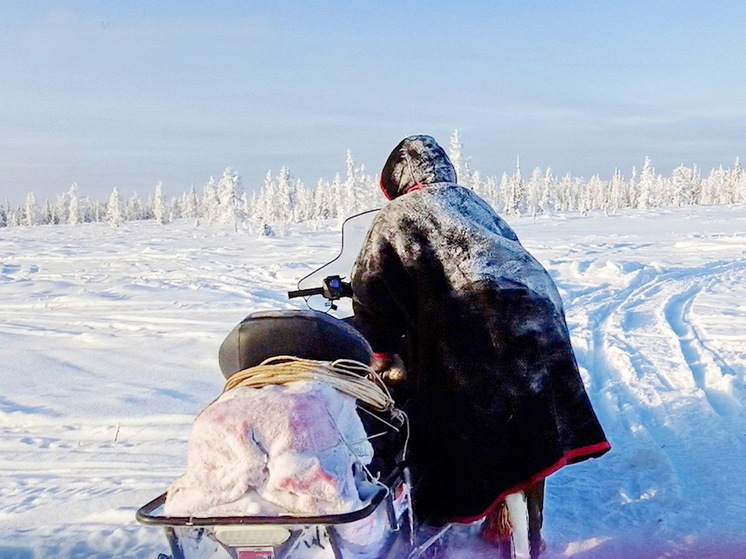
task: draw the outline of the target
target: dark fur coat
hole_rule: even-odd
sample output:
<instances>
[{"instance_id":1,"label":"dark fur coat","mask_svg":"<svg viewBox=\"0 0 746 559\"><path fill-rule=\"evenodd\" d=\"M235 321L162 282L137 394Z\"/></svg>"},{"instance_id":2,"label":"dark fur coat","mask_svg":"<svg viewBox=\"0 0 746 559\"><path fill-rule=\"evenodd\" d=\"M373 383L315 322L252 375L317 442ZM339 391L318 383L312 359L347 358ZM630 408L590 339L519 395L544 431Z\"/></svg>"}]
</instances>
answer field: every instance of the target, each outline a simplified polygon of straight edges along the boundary
<instances>
[{"instance_id":1,"label":"dark fur coat","mask_svg":"<svg viewBox=\"0 0 746 559\"><path fill-rule=\"evenodd\" d=\"M415 474L415 507L420 518L434 522L477 519L487 513L504 495L530 485L567 464L602 455L610 448L590 403L577 368L559 294L547 271L524 249L509 226L476 193L450 182L421 183L416 176L403 177L400 165L398 177L384 176L381 184L410 183L376 217L352 274L356 323L376 352L396 352L405 335L407 372L401 403L409 414L411 425L410 457ZM432 171L431 159L447 170L450 164L442 150L423 154L406 162L407 172Z\"/></svg>"}]
</instances>

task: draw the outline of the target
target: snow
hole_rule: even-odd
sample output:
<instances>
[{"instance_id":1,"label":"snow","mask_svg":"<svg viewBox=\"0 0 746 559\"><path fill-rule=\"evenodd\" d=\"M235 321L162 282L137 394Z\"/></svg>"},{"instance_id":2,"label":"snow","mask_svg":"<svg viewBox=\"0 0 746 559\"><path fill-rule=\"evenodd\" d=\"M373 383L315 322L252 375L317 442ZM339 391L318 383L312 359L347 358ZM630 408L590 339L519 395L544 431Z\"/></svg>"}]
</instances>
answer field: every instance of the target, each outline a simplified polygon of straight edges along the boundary
<instances>
[{"instance_id":1,"label":"snow","mask_svg":"<svg viewBox=\"0 0 746 559\"><path fill-rule=\"evenodd\" d=\"M194 416L221 392L223 381L217 362L218 346L236 323L253 310L298 307L285 293L298 279L338 253L338 232L291 229L287 237L262 238L226 230L198 228L186 221L164 225L129 222L118 229L99 224L0 229L0 414L0 558L154 557L168 550L161 529L137 525L134 510L161 493L185 470L188 437ZM605 457L562 469L548 480L545 528L548 558L746 557L746 480L742 474L746 456L746 207L715 206L642 211L617 215L572 215L509 220L523 243L552 274L566 303L568 322L586 386L614 448ZM463 528L450 533L447 558L492 557L495 552L469 539L473 530Z\"/></svg>"}]
</instances>

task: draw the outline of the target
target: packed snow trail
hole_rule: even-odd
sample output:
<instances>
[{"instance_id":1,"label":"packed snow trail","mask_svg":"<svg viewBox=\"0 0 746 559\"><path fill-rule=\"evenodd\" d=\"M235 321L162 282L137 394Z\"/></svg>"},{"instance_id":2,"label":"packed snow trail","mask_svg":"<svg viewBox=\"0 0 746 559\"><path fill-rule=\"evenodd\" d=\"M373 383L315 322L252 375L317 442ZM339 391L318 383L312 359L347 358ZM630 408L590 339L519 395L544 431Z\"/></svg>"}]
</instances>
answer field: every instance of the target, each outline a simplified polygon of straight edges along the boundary
<instances>
[{"instance_id":1,"label":"packed snow trail","mask_svg":"<svg viewBox=\"0 0 746 559\"><path fill-rule=\"evenodd\" d=\"M640 557L687 556L689 548L698 550L692 556L746 556L743 533L746 490L742 475L746 421L743 410L745 366L746 237L741 223L728 223L730 234L692 235L699 241L667 240L641 231L642 242L631 242L639 233L625 233L625 242L616 242L612 236L575 243L569 254L549 261L565 298L575 347L596 407L615 449L601 461L567 469L550 479L549 495L559 509L547 521L565 537L576 533L579 541L591 526L593 557ZM578 509L565 511L576 490L588 493ZM732 330L722 329L726 315L732 319ZM598 474L604 477L602 486L596 486ZM592 259L581 259L578 254L593 255ZM569 491L564 483L578 484Z\"/></svg>"},{"instance_id":2,"label":"packed snow trail","mask_svg":"<svg viewBox=\"0 0 746 559\"><path fill-rule=\"evenodd\" d=\"M294 307L285 292L301 277L338 253L339 237L336 231L293 230L287 237L258 238L228 231L196 228L186 222L164 225L142 222L115 229L99 225L0 229L0 361L4 367L0 386L0 558L154 557L168 549L160 529L136 525L134 510L160 493L184 470L187 438L193 417L219 392L223 384L217 363L217 348L232 327L252 310ZM586 386L614 447L605 457L563 469L548 480L545 532L550 558L746 557L746 482L742 474L746 450L746 208L702 207L609 216L594 215L511 220L523 243L551 271L565 300L569 325ZM447 559L488 558L495 553L474 538L474 528L459 528L448 538Z\"/></svg>"}]
</instances>

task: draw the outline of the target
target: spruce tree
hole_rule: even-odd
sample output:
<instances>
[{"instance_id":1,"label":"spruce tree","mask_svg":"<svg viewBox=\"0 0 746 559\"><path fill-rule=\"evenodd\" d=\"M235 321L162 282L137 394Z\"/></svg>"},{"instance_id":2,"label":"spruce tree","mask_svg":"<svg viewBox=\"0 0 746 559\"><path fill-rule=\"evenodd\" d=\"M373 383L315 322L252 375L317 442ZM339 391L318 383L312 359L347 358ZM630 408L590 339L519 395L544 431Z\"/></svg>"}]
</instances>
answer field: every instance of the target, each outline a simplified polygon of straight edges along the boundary
<instances>
[{"instance_id":1,"label":"spruce tree","mask_svg":"<svg viewBox=\"0 0 746 559\"><path fill-rule=\"evenodd\" d=\"M77 184L73 183L67 193L67 222L72 225L76 225L82 222L80 203L80 199L78 191Z\"/></svg>"},{"instance_id":2,"label":"spruce tree","mask_svg":"<svg viewBox=\"0 0 746 559\"><path fill-rule=\"evenodd\" d=\"M122 213L120 195L117 187L114 187L106 205L106 221L113 227L118 227L122 225L124 221Z\"/></svg>"},{"instance_id":3,"label":"spruce tree","mask_svg":"<svg viewBox=\"0 0 746 559\"><path fill-rule=\"evenodd\" d=\"M192 184L189 191L185 194L183 205L182 216L187 218L191 218L193 219L199 217L199 203L196 191L194 185Z\"/></svg>"},{"instance_id":4,"label":"spruce tree","mask_svg":"<svg viewBox=\"0 0 746 559\"><path fill-rule=\"evenodd\" d=\"M156 185L152 203L152 213L155 220L158 224L165 224L167 219L167 208L164 195L163 193L162 182L159 181Z\"/></svg>"},{"instance_id":5,"label":"spruce tree","mask_svg":"<svg viewBox=\"0 0 746 559\"><path fill-rule=\"evenodd\" d=\"M458 130L456 128L450 138L449 151L449 157L456 172L456 176L458 184L468 187L471 183L471 171L468 160L463 153L463 147Z\"/></svg>"},{"instance_id":6,"label":"spruce tree","mask_svg":"<svg viewBox=\"0 0 746 559\"><path fill-rule=\"evenodd\" d=\"M23 224L29 226L33 226L38 224L39 216L39 212L35 196L33 192L27 194L24 206L24 213Z\"/></svg>"},{"instance_id":7,"label":"spruce tree","mask_svg":"<svg viewBox=\"0 0 746 559\"><path fill-rule=\"evenodd\" d=\"M243 221L243 209L241 201L241 195L240 178L237 172L232 168L228 166L224 171L217 185L218 206L216 216L218 222L230 225L237 229L238 224Z\"/></svg>"}]
</instances>

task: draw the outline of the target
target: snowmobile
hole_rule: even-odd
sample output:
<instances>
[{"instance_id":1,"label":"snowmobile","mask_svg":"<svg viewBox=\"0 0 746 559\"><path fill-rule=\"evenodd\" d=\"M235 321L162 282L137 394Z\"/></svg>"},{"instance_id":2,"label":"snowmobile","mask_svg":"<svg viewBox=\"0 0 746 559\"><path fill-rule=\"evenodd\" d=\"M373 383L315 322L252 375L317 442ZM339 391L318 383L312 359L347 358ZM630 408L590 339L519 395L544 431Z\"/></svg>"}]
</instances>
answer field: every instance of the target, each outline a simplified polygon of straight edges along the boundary
<instances>
[{"instance_id":1,"label":"snowmobile","mask_svg":"<svg viewBox=\"0 0 746 559\"><path fill-rule=\"evenodd\" d=\"M363 507L350 513L309 516L174 516L165 514L166 491L142 507L136 513L137 520L143 524L163 527L171 551L170 555L160 554L157 559L429 559L436 556L451 525L419 535L413 512L411 474L406 461L407 426L402 413L384 414L363 410L359 414L373 445L376 459L367 473L374 478L376 490L368 496ZM240 362L247 355L257 362L272 355L295 354L311 359L330 360L340 356L327 350L349 344L355 346L335 324L349 326L354 320L351 303L352 289L344 277L351 269L365 234L377 210L350 217L342 226L342 249L339 255L298 282L298 289L288 292L289 298L304 297L310 311L275 311L251 314L229 334L221 347L221 368L226 377L240 365L225 364L237 355ZM515 558L515 545L500 548L499 555L504 558ZM347 348L358 356L360 347Z\"/></svg>"},{"instance_id":2,"label":"snowmobile","mask_svg":"<svg viewBox=\"0 0 746 559\"><path fill-rule=\"evenodd\" d=\"M165 514L167 491L138 509L136 519L143 524L163 527L170 549L170 555L160 554L157 559L398 559L423 555L415 546L410 473L405 461L406 427L403 416L392 410L388 413L362 409L359 414L373 445L375 458L365 471L371 479L362 508L347 513L306 516L291 515L201 516L174 516ZM219 358L222 372L227 377L236 370L274 355L290 355L323 361L342 358L364 361L370 358L369 347L360 335L350 336L352 328L327 312L285 310L250 314L231 332L221 346ZM325 283L327 300L336 302L344 294L336 291L343 283L331 279Z\"/></svg>"}]
</instances>

